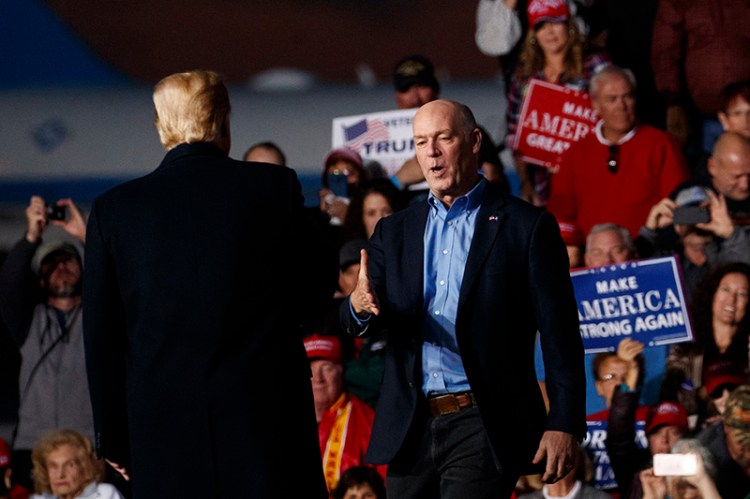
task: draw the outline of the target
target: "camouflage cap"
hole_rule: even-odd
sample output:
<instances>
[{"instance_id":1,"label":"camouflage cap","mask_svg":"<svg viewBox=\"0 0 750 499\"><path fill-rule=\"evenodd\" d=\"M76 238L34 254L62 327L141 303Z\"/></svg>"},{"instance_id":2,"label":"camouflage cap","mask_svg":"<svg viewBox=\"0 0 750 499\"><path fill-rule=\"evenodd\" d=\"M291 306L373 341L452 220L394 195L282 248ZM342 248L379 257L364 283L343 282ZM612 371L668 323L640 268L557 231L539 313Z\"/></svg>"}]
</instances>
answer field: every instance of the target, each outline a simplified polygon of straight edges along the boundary
<instances>
[{"instance_id":1,"label":"camouflage cap","mask_svg":"<svg viewBox=\"0 0 750 499\"><path fill-rule=\"evenodd\" d=\"M732 392L727 401L724 416L725 423L737 442L741 445L746 445L750 444L750 385L746 384L738 387Z\"/></svg>"}]
</instances>

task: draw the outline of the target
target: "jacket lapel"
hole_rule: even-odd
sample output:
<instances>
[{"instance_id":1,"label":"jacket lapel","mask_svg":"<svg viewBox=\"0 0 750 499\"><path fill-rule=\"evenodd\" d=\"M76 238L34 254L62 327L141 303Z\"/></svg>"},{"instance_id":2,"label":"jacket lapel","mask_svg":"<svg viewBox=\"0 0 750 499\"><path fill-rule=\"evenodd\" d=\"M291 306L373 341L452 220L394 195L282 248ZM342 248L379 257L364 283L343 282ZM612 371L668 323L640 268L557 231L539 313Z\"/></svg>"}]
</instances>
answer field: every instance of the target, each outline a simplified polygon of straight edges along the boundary
<instances>
[{"instance_id":1,"label":"jacket lapel","mask_svg":"<svg viewBox=\"0 0 750 499\"><path fill-rule=\"evenodd\" d=\"M429 208L428 202L421 203L410 215L405 218L404 225L404 244L403 248L404 254L405 269L410 271L402 273L406 278L407 296L420 297L415 304L417 310L421 309L423 301L424 265L424 234Z\"/></svg>"},{"instance_id":2,"label":"jacket lapel","mask_svg":"<svg viewBox=\"0 0 750 499\"><path fill-rule=\"evenodd\" d=\"M504 199L493 186L488 185L477 216L475 230L466 263L459 298L458 309L460 310L468 294L482 270L485 262L495 244L506 215L502 208L505 203Z\"/></svg>"}]
</instances>

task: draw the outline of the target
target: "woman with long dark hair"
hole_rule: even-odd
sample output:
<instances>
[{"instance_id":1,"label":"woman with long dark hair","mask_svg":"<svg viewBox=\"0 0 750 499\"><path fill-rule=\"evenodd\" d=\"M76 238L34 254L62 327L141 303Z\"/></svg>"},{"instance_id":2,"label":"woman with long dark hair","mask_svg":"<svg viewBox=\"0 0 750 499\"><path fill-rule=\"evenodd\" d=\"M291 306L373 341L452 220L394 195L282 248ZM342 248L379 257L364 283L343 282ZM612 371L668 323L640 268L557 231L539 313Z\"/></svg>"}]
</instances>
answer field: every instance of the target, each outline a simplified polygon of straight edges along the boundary
<instances>
[{"instance_id":1,"label":"woman with long dark hair","mask_svg":"<svg viewBox=\"0 0 750 499\"><path fill-rule=\"evenodd\" d=\"M713 270L699 286L692 305L693 325L695 341L691 343L683 343L673 346L667 360L663 398L677 396L690 413L703 413L706 402L711 394L707 393L704 387L704 371L717 363L725 363L733 366L747 377L748 371L748 343L750 339L750 316L747 312L750 290L750 265L738 262L723 264ZM677 394L668 392L677 390Z\"/></svg>"}]
</instances>

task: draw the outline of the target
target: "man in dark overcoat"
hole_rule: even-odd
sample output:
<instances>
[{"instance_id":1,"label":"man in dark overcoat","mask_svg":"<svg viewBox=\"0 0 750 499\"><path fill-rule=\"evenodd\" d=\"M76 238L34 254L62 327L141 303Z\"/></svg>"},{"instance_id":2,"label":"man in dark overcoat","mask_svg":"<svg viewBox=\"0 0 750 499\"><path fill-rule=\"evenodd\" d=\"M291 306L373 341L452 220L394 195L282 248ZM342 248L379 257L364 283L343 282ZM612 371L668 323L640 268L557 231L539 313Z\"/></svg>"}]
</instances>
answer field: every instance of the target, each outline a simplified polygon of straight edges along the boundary
<instances>
[{"instance_id":1,"label":"man in dark overcoat","mask_svg":"<svg viewBox=\"0 0 750 499\"><path fill-rule=\"evenodd\" d=\"M203 498L243 497L250 498L326 497L310 385L310 370L298 327L300 315L289 303L290 282L300 282L305 303L315 303L317 278L308 274L306 256L316 254L304 216L300 184L293 169L266 164L230 160L229 97L220 75L206 70L169 75L156 85L153 96L158 134L168 152L156 171L116 187L95 200L90 214L86 246L87 268L84 284L86 358L94 414L97 452L132 480L134 498L198 497ZM298 256L301 245L314 248Z\"/></svg>"}]
</instances>

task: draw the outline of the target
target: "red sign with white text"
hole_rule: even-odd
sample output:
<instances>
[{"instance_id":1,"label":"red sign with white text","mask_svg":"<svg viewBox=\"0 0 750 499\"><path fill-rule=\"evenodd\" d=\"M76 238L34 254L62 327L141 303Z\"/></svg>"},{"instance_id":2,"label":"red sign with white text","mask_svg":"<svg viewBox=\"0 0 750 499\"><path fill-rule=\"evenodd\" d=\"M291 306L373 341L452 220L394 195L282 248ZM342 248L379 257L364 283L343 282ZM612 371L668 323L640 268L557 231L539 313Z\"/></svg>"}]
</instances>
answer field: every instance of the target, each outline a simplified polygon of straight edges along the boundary
<instances>
[{"instance_id":1,"label":"red sign with white text","mask_svg":"<svg viewBox=\"0 0 750 499\"><path fill-rule=\"evenodd\" d=\"M559 167L563 155L572 145L590 133L599 119L598 114L592 110L588 93L575 90L562 86L532 79L524 99L513 149L521 153L522 159L528 162L544 166L556 171Z\"/></svg>"}]
</instances>

